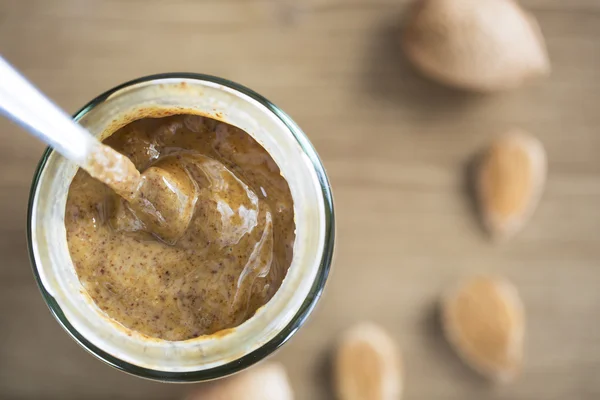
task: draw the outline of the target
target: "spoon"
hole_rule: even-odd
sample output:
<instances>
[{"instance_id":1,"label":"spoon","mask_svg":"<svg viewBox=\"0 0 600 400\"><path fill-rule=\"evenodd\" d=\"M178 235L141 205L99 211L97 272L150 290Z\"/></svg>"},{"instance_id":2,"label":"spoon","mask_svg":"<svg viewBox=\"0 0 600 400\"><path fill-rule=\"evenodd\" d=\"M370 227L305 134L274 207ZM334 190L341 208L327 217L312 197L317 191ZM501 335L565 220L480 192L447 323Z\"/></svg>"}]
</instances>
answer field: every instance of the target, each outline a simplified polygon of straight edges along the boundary
<instances>
[{"instance_id":1,"label":"spoon","mask_svg":"<svg viewBox=\"0 0 600 400\"><path fill-rule=\"evenodd\" d=\"M37 89L0 56L0 113L17 123L36 137L52 147L62 155L82 168L94 178L106 184L117 194L128 202L130 211L147 227L152 229L152 233L168 243L174 243L185 231L191 219L196 198L195 193L189 193L190 184L189 177L167 173L158 167L149 168L148 173L141 174L130 160L110 147L103 144L64 112Z\"/></svg>"}]
</instances>

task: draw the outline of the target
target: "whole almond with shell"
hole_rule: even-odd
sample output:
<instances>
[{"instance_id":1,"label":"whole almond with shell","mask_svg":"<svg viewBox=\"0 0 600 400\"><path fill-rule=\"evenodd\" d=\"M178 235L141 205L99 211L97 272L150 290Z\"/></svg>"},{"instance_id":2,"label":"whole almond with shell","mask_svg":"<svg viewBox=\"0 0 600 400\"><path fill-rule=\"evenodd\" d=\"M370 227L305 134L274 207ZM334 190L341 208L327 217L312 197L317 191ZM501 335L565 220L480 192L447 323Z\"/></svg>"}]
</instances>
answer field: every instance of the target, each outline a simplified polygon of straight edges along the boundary
<instances>
[{"instance_id":1,"label":"whole almond with shell","mask_svg":"<svg viewBox=\"0 0 600 400\"><path fill-rule=\"evenodd\" d=\"M483 224L493 237L503 239L512 235L522 228L537 206L543 189L546 178L547 163L544 148L540 141L526 132L519 130L513 130L495 139L481 156L476 166L475 179L475 188L479 209Z\"/></svg>"},{"instance_id":2,"label":"whole almond with shell","mask_svg":"<svg viewBox=\"0 0 600 400\"><path fill-rule=\"evenodd\" d=\"M408 59L425 75L442 83L464 89L481 92L501 91L517 87L529 79L547 75L550 71L550 64L541 31L534 17L521 8L518 2L509 0L417 0L409 11L402 37L402 45Z\"/></svg>"},{"instance_id":3,"label":"whole almond with shell","mask_svg":"<svg viewBox=\"0 0 600 400\"><path fill-rule=\"evenodd\" d=\"M293 400L294 396L288 380L286 372L284 368L281 364L273 362L265 362L230 377L200 385L186 400Z\"/></svg>"},{"instance_id":4,"label":"whole almond with shell","mask_svg":"<svg viewBox=\"0 0 600 400\"><path fill-rule=\"evenodd\" d=\"M464 362L480 373L494 381L505 382L512 380L521 369L523 357L523 345L525 330L525 316L523 306L515 286L506 279L492 276L477 276L465 280L445 295L442 300L441 311L443 331L448 341Z\"/></svg>"},{"instance_id":5,"label":"whole almond with shell","mask_svg":"<svg viewBox=\"0 0 600 400\"><path fill-rule=\"evenodd\" d=\"M339 342L334 362L334 374L337 396L338 400L395 400L400 399L403 387L403 380L399 349L394 341L384 329L372 323L364 322L352 327L343 334Z\"/></svg>"}]
</instances>

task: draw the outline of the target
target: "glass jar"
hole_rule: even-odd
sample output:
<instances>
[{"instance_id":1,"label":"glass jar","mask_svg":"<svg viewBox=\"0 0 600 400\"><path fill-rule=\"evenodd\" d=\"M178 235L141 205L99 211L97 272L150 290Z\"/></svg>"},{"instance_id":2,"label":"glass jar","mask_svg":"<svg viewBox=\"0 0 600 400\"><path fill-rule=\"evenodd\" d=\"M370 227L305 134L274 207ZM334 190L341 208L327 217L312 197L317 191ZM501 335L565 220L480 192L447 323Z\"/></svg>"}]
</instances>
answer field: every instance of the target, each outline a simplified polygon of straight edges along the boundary
<instances>
[{"instance_id":1,"label":"glass jar","mask_svg":"<svg viewBox=\"0 0 600 400\"><path fill-rule=\"evenodd\" d=\"M233 82L210 76L195 74L163 74L138 79L111 89L90 102L75 115L74 119L100 139L104 139L125 124L145 116L171 115L189 112L217 119L242 129L263 145L278 165L289 184L294 202L296 233L292 263L281 286L272 299L245 322L234 328L184 341L167 341L145 336L114 321L95 305L79 281L69 254L64 223L65 206L69 185L78 167L50 149L46 150L33 179L28 212L28 242L33 271L43 296L53 314L66 331L83 347L98 358L123 371L146 378L177 382L193 382L219 378L241 370L266 357L290 338L305 321L322 293L331 265L334 241L334 213L330 186L321 161L305 134L286 114L259 94Z\"/></svg>"}]
</instances>

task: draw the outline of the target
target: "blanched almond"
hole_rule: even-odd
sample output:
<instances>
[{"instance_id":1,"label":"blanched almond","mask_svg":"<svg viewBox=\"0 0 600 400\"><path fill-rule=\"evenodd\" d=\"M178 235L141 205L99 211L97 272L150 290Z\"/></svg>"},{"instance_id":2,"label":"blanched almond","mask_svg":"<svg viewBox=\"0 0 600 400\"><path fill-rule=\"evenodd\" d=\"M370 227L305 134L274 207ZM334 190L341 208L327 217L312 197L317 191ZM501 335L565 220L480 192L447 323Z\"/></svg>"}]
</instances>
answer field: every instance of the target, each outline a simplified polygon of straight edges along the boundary
<instances>
[{"instance_id":1,"label":"blanched almond","mask_svg":"<svg viewBox=\"0 0 600 400\"><path fill-rule=\"evenodd\" d=\"M267 362L253 367L236 375L209 383L203 384L186 399L188 400L293 400L293 394L284 368L281 364L273 362Z\"/></svg>"},{"instance_id":2,"label":"blanched almond","mask_svg":"<svg viewBox=\"0 0 600 400\"><path fill-rule=\"evenodd\" d=\"M446 338L463 360L475 370L495 381L509 381L516 376L522 365L525 322L524 310L516 289L507 279L481 276L469 279L463 282L442 300L442 324Z\"/></svg>"},{"instance_id":3,"label":"blanched almond","mask_svg":"<svg viewBox=\"0 0 600 400\"><path fill-rule=\"evenodd\" d=\"M517 232L525 223L537 206L546 179L546 156L542 144L534 137L524 132L517 130L513 130L494 141L487 151L483 154L478 166L475 183L479 206L483 223L492 236L500 238L506 238Z\"/></svg>"},{"instance_id":4,"label":"blanched almond","mask_svg":"<svg viewBox=\"0 0 600 400\"><path fill-rule=\"evenodd\" d=\"M504 90L520 86L527 79L549 74L550 66L541 31L535 19L520 7L516 1L498 0L417 0L410 13L402 38L403 48L410 61L425 75L446 84L465 89L484 92Z\"/></svg>"},{"instance_id":5,"label":"blanched almond","mask_svg":"<svg viewBox=\"0 0 600 400\"><path fill-rule=\"evenodd\" d=\"M338 347L335 362L335 379L337 395L339 400L396 400L400 398L403 386L402 373L399 351L393 339L380 327L371 323L362 323L348 330L342 337Z\"/></svg>"}]
</instances>

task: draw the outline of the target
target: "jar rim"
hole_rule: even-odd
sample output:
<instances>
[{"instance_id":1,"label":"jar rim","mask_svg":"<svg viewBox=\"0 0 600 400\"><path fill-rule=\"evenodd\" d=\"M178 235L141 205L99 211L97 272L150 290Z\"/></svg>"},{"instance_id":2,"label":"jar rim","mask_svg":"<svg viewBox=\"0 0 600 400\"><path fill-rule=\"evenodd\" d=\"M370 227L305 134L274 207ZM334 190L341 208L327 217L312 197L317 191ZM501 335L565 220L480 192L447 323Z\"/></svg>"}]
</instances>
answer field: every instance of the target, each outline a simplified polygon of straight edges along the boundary
<instances>
[{"instance_id":1,"label":"jar rim","mask_svg":"<svg viewBox=\"0 0 600 400\"><path fill-rule=\"evenodd\" d=\"M330 184L321 160L307 137L297 124L284 112L264 97L249 88L228 80L209 75L194 73L162 73L143 77L126 82L106 91L89 102L72 116L77 122L91 110L119 91L138 84L156 80L177 79L185 79L209 81L237 91L250 97L261 104L274 114L289 130L314 168L322 192L325 212L325 236L323 251L315 279L306 298L295 315L288 324L269 341L248 354L228 363L203 370L183 372L164 371L147 368L124 361L102 350L89 341L71 325L58 303L43 285L35 259L32 238L32 218L34 210L34 199L41 175L53 150L47 147L34 173L29 199L27 219L27 240L29 256L35 279L44 299L52 314L67 333L82 347L97 358L124 372L144 378L167 382L199 382L223 377L244 369L265 358L289 340L310 315L322 293L331 267L335 237L335 219L332 193Z\"/></svg>"}]
</instances>

